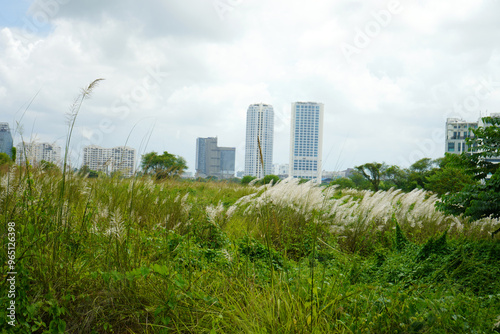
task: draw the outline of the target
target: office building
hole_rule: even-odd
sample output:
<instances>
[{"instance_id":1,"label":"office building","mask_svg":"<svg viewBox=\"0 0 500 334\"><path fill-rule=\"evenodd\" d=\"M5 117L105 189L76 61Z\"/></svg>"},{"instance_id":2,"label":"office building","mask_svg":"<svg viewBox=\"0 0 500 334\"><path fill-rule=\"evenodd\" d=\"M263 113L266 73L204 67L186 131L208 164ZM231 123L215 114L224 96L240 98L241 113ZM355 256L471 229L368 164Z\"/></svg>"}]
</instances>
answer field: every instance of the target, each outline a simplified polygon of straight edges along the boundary
<instances>
[{"instance_id":1,"label":"office building","mask_svg":"<svg viewBox=\"0 0 500 334\"><path fill-rule=\"evenodd\" d=\"M57 145L48 143L37 143L33 142L29 143L21 142L16 147L17 152L16 155L16 163L19 165L25 164L27 159L29 164L34 165L32 166L39 164L42 160L48 162L61 166L62 159L61 158L61 147Z\"/></svg>"},{"instance_id":2,"label":"office building","mask_svg":"<svg viewBox=\"0 0 500 334\"><path fill-rule=\"evenodd\" d=\"M235 147L217 147L217 137L209 137L207 138L197 138L196 145L196 160L195 165L196 173L196 177L201 177L203 178L213 176L221 179L234 177L235 171Z\"/></svg>"},{"instance_id":3,"label":"office building","mask_svg":"<svg viewBox=\"0 0 500 334\"><path fill-rule=\"evenodd\" d=\"M109 175L114 172L121 172L123 176L130 177L134 175L136 160L136 150L130 147L122 146L111 148L105 148L95 145L92 145L84 147L83 158L83 162L82 166L88 166L90 170L99 171L103 172Z\"/></svg>"},{"instance_id":4,"label":"office building","mask_svg":"<svg viewBox=\"0 0 500 334\"><path fill-rule=\"evenodd\" d=\"M10 129L8 123L0 123L0 153L5 153L11 157L12 157L13 140Z\"/></svg>"},{"instance_id":5,"label":"office building","mask_svg":"<svg viewBox=\"0 0 500 334\"><path fill-rule=\"evenodd\" d=\"M289 177L313 180L318 183L321 183L322 175L322 151L323 129L324 106L322 103L308 102L297 102L292 104L290 147Z\"/></svg>"},{"instance_id":6,"label":"office building","mask_svg":"<svg viewBox=\"0 0 500 334\"><path fill-rule=\"evenodd\" d=\"M273 163L272 164L273 154L274 122L274 111L271 105L261 103L259 104L253 104L248 107L247 114L246 132L245 155L245 166L244 170L245 174L261 178L272 173Z\"/></svg>"}]
</instances>

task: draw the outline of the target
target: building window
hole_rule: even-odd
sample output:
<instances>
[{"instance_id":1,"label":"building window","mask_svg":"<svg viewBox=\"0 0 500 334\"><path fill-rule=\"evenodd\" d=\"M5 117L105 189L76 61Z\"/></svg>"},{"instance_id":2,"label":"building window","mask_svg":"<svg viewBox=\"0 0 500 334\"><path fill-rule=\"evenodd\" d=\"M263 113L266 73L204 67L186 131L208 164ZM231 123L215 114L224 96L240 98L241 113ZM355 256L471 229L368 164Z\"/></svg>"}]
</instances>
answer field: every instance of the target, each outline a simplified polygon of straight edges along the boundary
<instances>
[{"instance_id":1,"label":"building window","mask_svg":"<svg viewBox=\"0 0 500 334\"><path fill-rule=\"evenodd\" d=\"M448 143L448 152L454 152L455 150L455 145L452 141L451 143Z\"/></svg>"}]
</instances>

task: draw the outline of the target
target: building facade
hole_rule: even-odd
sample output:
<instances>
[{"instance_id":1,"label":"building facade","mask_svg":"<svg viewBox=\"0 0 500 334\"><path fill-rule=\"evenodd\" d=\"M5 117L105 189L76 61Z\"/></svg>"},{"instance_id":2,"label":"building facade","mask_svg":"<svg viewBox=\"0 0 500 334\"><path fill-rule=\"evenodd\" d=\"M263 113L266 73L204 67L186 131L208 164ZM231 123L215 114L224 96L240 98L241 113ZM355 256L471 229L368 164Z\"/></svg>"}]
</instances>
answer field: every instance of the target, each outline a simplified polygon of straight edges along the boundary
<instances>
[{"instance_id":1,"label":"building facade","mask_svg":"<svg viewBox=\"0 0 500 334\"><path fill-rule=\"evenodd\" d=\"M486 127L491 125L484 122L483 117L480 117L477 122L468 122L461 119L455 118L447 118L446 127L446 131L445 152L452 154L460 154L463 152L469 152L469 147L466 142L468 138L473 138L474 136L472 130L481 127ZM500 163L500 157L490 157L485 160L492 162ZM489 116L495 118L500 118L500 113L493 113Z\"/></svg>"},{"instance_id":2,"label":"building facade","mask_svg":"<svg viewBox=\"0 0 500 334\"><path fill-rule=\"evenodd\" d=\"M17 152L16 155L16 163L19 165L25 164L27 159L29 164L34 165L39 164L42 160L61 166L61 147L57 145L48 143L35 143L33 142L29 143L21 142L16 147Z\"/></svg>"},{"instance_id":3,"label":"building facade","mask_svg":"<svg viewBox=\"0 0 500 334\"><path fill-rule=\"evenodd\" d=\"M5 153L11 157L12 157L13 140L10 129L8 123L0 123L0 153Z\"/></svg>"},{"instance_id":4,"label":"building facade","mask_svg":"<svg viewBox=\"0 0 500 334\"><path fill-rule=\"evenodd\" d=\"M473 129L477 129L478 125L478 122L468 122L464 120L456 118L447 118L446 125L446 133L445 148L445 152L452 154L460 154L463 152L468 152L469 148L466 142L467 138L472 138L474 135L472 131Z\"/></svg>"},{"instance_id":5,"label":"building facade","mask_svg":"<svg viewBox=\"0 0 500 334\"><path fill-rule=\"evenodd\" d=\"M217 137L209 137L207 138L197 138L196 145L196 160L195 165L196 173L196 177L204 177L202 178L213 176L219 178L229 178L234 177L235 171L235 147L217 147Z\"/></svg>"},{"instance_id":6,"label":"building facade","mask_svg":"<svg viewBox=\"0 0 500 334\"><path fill-rule=\"evenodd\" d=\"M111 148L105 148L95 145L85 146L83 150L83 162L82 166L87 166L91 170L104 172L109 175L114 172L121 172L126 177L132 177L135 171L136 159L136 150L130 147L122 146Z\"/></svg>"},{"instance_id":7,"label":"building facade","mask_svg":"<svg viewBox=\"0 0 500 334\"><path fill-rule=\"evenodd\" d=\"M245 155L245 163L244 174L254 176L261 178L272 173L273 163L272 164L273 154L274 126L274 111L271 105L261 103L259 104L253 104L248 107L247 114L246 132Z\"/></svg>"},{"instance_id":8,"label":"building facade","mask_svg":"<svg viewBox=\"0 0 500 334\"><path fill-rule=\"evenodd\" d=\"M280 178L284 178L288 177L289 171L289 165L288 163L286 164L273 164L273 174L279 176Z\"/></svg>"},{"instance_id":9,"label":"building facade","mask_svg":"<svg viewBox=\"0 0 500 334\"><path fill-rule=\"evenodd\" d=\"M312 180L321 184L322 174L322 152L324 106L322 103L308 102L297 102L292 104L291 119L290 153L289 170L289 177Z\"/></svg>"}]
</instances>

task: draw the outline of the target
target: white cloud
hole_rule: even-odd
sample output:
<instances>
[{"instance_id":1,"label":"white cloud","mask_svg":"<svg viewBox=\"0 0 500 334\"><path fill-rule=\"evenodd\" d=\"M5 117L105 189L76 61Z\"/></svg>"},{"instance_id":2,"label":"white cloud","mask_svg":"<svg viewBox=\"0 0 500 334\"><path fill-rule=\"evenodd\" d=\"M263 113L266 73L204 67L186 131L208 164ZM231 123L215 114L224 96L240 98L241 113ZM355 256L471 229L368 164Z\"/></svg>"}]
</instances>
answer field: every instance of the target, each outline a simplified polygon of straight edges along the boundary
<instances>
[{"instance_id":1,"label":"white cloud","mask_svg":"<svg viewBox=\"0 0 500 334\"><path fill-rule=\"evenodd\" d=\"M40 7L40 1L33 3L28 13L20 12L14 21L24 24L0 27L0 102L3 107L2 121L22 121L25 132L32 131L48 141L61 140L66 133L65 114L80 88L100 77L107 79L96 89L93 98L85 102L76 123L75 149L88 138L104 146L122 145L129 138L128 144L139 149L144 139L151 135L147 150L167 151L184 156L193 170L196 136L218 136L220 145L237 147L237 164L242 170L246 110L249 104L263 102L273 104L276 115L274 162L288 163L290 104L295 101L317 101L325 104L324 165L326 169L345 168L371 161L398 163L411 160L414 152L423 149L418 145L429 139L435 141L435 150L425 151L433 158L442 156L444 144L432 138L434 132L444 128L445 117L463 108L461 116L474 120L481 110L498 111L500 91L496 82L500 80L499 23L496 17L500 3L488 0L428 2L400 2L401 10L371 33L370 41L347 60L341 50L343 43L354 45L357 32L375 28L376 14L388 10L391 2L327 1L304 2L279 0L274 2L217 0L159 1L138 2L129 0L88 1L50 0L58 5L48 9ZM481 80L493 82L487 98L478 99L475 108L465 108L464 103L470 102ZM38 91L37 97L22 118L24 109ZM224 12L217 11L213 3L226 4ZM36 21L44 12L47 18L46 23Z\"/></svg>"}]
</instances>

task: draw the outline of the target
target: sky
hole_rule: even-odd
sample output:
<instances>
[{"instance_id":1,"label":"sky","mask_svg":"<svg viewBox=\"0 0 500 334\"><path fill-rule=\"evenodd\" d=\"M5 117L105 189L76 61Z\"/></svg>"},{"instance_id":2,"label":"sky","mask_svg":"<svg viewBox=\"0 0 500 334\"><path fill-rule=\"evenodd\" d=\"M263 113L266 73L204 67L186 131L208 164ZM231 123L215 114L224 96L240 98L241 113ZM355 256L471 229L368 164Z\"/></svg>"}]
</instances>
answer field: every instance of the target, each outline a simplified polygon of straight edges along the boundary
<instances>
[{"instance_id":1,"label":"sky","mask_svg":"<svg viewBox=\"0 0 500 334\"><path fill-rule=\"evenodd\" d=\"M271 104L275 110L274 163L289 163L291 103L299 101L324 103L323 170L337 171L370 162L383 162L406 167L423 157L436 158L444 156L445 118L453 117L475 122L481 116L500 111L500 0L428 0L398 1L316 0L312 2L293 0L150 0L146 1L118 0L0 0L0 122L9 122L16 142L31 140L58 144L64 148L68 132L68 118L81 91L96 79L103 78L82 105L75 120L70 145L71 164L80 167L83 146L92 144L107 147L126 145L135 148L139 156L148 152L168 152L186 158L190 172L195 168L196 137L217 137L219 146L236 147L236 170L243 170L247 107L255 103Z\"/></svg>"}]
</instances>

